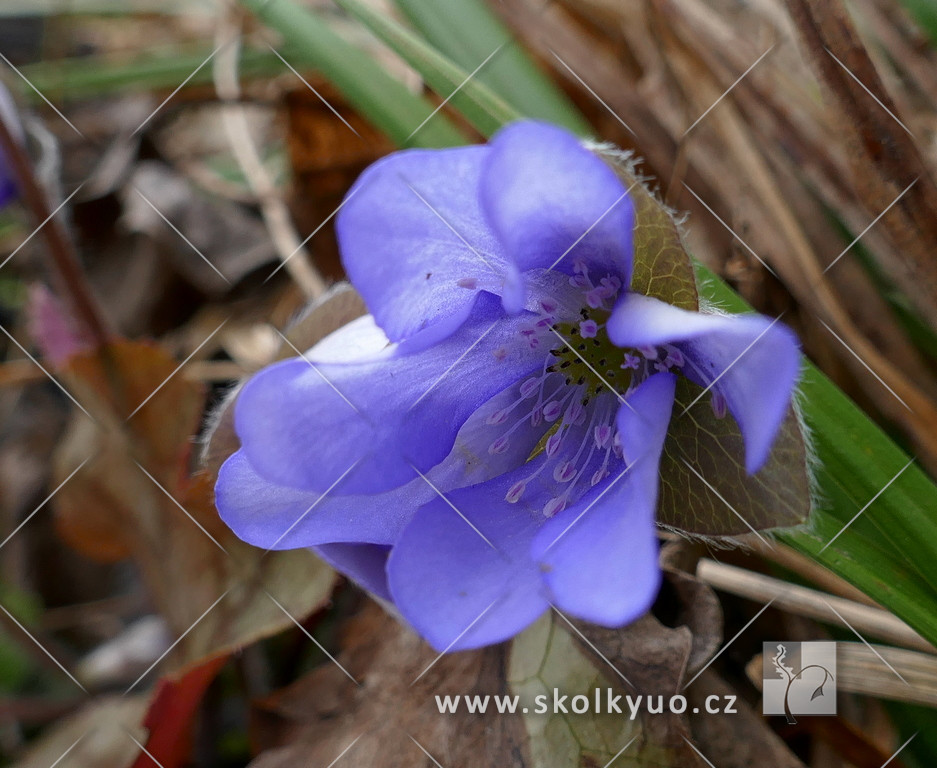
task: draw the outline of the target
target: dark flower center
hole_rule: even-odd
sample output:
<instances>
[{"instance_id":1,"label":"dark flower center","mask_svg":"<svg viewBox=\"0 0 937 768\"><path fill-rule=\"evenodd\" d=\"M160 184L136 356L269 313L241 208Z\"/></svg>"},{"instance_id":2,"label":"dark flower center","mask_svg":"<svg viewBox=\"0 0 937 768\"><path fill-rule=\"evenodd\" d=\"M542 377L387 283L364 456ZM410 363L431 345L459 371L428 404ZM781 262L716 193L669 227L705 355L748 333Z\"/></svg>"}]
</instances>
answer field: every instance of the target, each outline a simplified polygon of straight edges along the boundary
<instances>
[{"instance_id":1,"label":"dark flower center","mask_svg":"<svg viewBox=\"0 0 937 768\"><path fill-rule=\"evenodd\" d=\"M593 397L604 391L613 391L619 394L627 392L632 382L634 370L622 364L624 350L612 344L602 329L610 313L604 310L591 310L584 308L581 312L581 323L557 323L551 327L565 342L550 350L556 361L546 370L563 374L567 385L584 385L587 397Z\"/></svg>"},{"instance_id":2,"label":"dark flower center","mask_svg":"<svg viewBox=\"0 0 937 768\"><path fill-rule=\"evenodd\" d=\"M606 274L594 282L586 265L578 262L568 282L583 293L578 317L558 313L560 302L550 297L541 298L539 311L521 331L518 342L532 349L544 349L544 364L540 373L518 384L514 402L488 416L487 423L498 430L489 446L489 453L501 454L508 450L521 430L531 429L539 433L539 443L527 460L531 467L530 474L513 485L504 498L512 504L521 501L531 483L548 483L553 493L542 509L543 516L552 517L607 477L624 459L622 440L617 428L616 413L627 393L655 372L683 367L683 354L674 346L625 349L614 346L606 332L606 325L622 286L617 276Z\"/></svg>"}]
</instances>

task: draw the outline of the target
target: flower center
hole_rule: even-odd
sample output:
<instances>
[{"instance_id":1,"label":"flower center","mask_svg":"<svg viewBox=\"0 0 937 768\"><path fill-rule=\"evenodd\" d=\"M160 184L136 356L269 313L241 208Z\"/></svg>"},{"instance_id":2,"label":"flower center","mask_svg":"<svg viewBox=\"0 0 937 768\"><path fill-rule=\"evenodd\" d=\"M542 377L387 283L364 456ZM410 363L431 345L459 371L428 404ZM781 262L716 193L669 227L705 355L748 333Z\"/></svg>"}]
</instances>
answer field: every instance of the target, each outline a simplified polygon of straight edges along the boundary
<instances>
[{"instance_id":1,"label":"flower center","mask_svg":"<svg viewBox=\"0 0 937 768\"><path fill-rule=\"evenodd\" d=\"M680 349L672 345L623 349L612 344L605 330L611 311L622 287L620 279L609 273L594 283L586 263L576 263L569 284L582 292L578 318L567 309L560 312L560 302L549 297L541 298L538 312L521 331L517 342L545 352L542 372L518 384L514 402L489 415L486 423L497 428L488 449L492 455L503 454L519 444L530 445L529 437L536 437L536 448L519 461L530 465L530 473L511 487L504 498L510 503L529 502L532 486L549 492L541 512L549 518L576 502L584 492L625 467L623 441L628 438L618 433L616 416L622 400L634 388L656 372L681 370L686 362ZM495 352L496 357L508 355L504 349ZM519 440L526 432L528 440Z\"/></svg>"},{"instance_id":2,"label":"flower center","mask_svg":"<svg viewBox=\"0 0 937 768\"><path fill-rule=\"evenodd\" d=\"M584 386L587 397L593 397L604 391L613 391L619 394L627 392L632 382L634 370L622 364L627 352L612 344L603 330L609 315L607 311L590 310L585 308L581 310L582 321L578 323L560 323L550 326L565 343L559 344L549 352L557 360L546 370L562 374L567 385Z\"/></svg>"}]
</instances>

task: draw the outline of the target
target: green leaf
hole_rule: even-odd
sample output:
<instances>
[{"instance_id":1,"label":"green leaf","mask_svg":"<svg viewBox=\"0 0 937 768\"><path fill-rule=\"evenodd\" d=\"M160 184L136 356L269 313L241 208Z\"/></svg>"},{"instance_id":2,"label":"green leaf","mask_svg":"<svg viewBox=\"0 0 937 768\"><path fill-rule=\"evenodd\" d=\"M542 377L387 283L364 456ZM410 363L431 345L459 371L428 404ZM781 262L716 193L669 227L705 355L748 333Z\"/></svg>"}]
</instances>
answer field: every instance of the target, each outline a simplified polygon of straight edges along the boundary
<instances>
[{"instance_id":1,"label":"green leaf","mask_svg":"<svg viewBox=\"0 0 937 768\"><path fill-rule=\"evenodd\" d=\"M35 660L23 646L18 638L9 633L0 634L0 693L13 694L19 691L37 671ZM38 622L42 613L42 606L37 596L19 589L11 584L0 583L0 604L27 627Z\"/></svg>"},{"instance_id":2,"label":"green leaf","mask_svg":"<svg viewBox=\"0 0 937 768\"><path fill-rule=\"evenodd\" d=\"M625 186L635 208L634 255L631 289L681 308L694 311L699 307L695 270L677 225L672 215L647 187L635 171L626 155L603 151L599 154L610 164Z\"/></svg>"},{"instance_id":3,"label":"green leaf","mask_svg":"<svg viewBox=\"0 0 937 768\"><path fill-rule=\"evenodd\" d=\"M732 417L717 418L701 387L682 377L678 380L674 409L660 464L661 483L658 510L658 523L686 532L709 536L728 536L781 527L789 527L805 522L810 511L810 489L804 440L793 409L789 409L766 464L755 475L748 475L744 465L744 441L738 426Z\"/></svg>"},{"instance_id":4,"label":"green leaf","mask_svg":"<svg viewBox=\"0 0 937 768\"><path fill-rule=\"evenodd\" d=\"M931 0L901 0L902 5L912 14L920 25L930 37L934 44L937 45L937 5Z\"/></svg>"},{"instance_id":5,"label":"green leaf","mask_svg":"<svg viewBox=\"0 0 937 768\"><path fill-rule=\"evenodd\" d=\"M591 135L592 129L568 98L537 67L522 48L513 40L510 33L482 0L395 0L396 4L427 40L465 70L472 72L481 66L475 77L490 88L524 116L556 123L579 135Z\"/></svg>"},{"instance_id":6,"label":"green leaf","mask_svg":"<svg viewBox=\"0 0 937 768\"><path fill-rule=\"evenodd\" d=\"M455 108L476 128L485 136L490 136L504 124L520 118L520 114L507 105L501 98L471 75L407 29L360 0L336 0L337 4L353 15L372 32L417 71L434 91Z\"/></svg>"},{"instance_id":7,"label":"green leaf","mask_svg":"<svg viewBox=\"0 0 937 768\"><path fill-rule=\"evenodd\" d=\"M353 106L380 128L399 146L447 147L465 144L465 138L444 115L437 114L410 140L412 132L432 115L434 108L427 100L412 93L402 82L391 76L368 54L340 37L319 17L288 0L241 0L262 22L276 30L297 53L296 62L317 68L338 88Z\"/></svg>"},{"instance_id":8,"label":"green leaf","mask_svg":"<svg viewBox=\"0 0 937 768\"><path fill-rule=\"evenodd\" d=\"M909 745L901 752L901 760L905 768L932 768L937 762L937 710L927 707L888 701L881 702L888 712L898 733L897 742L902 743L910 739Z\"/></svg>"},{"instance_id":9,"label":"green leaf","mask_svg":"<svg viewBox=\"0 0 937 768\"><path fill-rule=\"evenodd\" d=\"M42 101L41 93L57 101L63 99L74 101L113 92L171 89L191 75L188 86L203 85L212 81L211 67L197 68L211 55L211 48L168 49L129 60L115 60L99 57L77 57L54 60L45 60L22 66L21 71L35 89L20 81L22 98L38 103ZM283 63L272 51L244 48L239 63L239 73L242 79L272 77L284 71ZM281 52L288 61L295 60L297 51L286 49Z\"/></svg>"}]
</instances>

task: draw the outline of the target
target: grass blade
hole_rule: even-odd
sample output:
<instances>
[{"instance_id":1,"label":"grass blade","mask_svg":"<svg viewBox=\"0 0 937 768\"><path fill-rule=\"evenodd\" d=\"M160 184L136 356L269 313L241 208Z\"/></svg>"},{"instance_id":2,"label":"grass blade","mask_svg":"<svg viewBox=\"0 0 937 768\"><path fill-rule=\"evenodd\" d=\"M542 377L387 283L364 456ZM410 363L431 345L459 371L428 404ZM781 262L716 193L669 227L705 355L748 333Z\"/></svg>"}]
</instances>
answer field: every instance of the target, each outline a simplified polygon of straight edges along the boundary
<instances>
[{"instance_id":1,"label":"grass blade","mask_svg":"<svg viewBox=\"0 0 937 768\"><path fill-rule=\"evenodd\" d=\"M338 5L353 15L373 33L418 72L432 89L461 113L482 135L489 136L506 123L520 118L520 114L510 107L498 96L481 82L474 73L467 72L409 30L360 0L336 0ZM478 72L480 74L487 62L483 61ZM498 55L496 50L492 58Z\"/></svg>"},{"instance_id":2,"label":"grass blade","mask_svg":"<svg viewBox=\"0 0 937 768\"><path fill-rule=\"evenodd\" d=\"M411 134L434 112L434 107L426 100L408 90L404 84L387 73L371 56L340 37L319 17L289 0L241 0L242 4L250 10L265 24L280 33L289 47L297 53L296 63L316 67L344 95L353 106L380 128L399 146L446 147L464 143L464 137L444 115L436 115L411 139Z\"/></svg>"},{"instance_id":3,"label":"grass blade","mask_svg":"<svg viewBox=\"0 0 937 768\"><path fill-rule=\"evenodd\" d=\"M905 7L929 36L932 42L937 46L937 4L932 0L901 0L901 4Z\"/></svg>"},{"instance_id":4,"label":"grass blade","mask_svg":"<svg viewBox=\"0 0 937 768\"><path fill-rule=\"evenodd\" d=\"M395 0L398 7L430 43L467 71L472 72L493 53L498 51L478 73L477 78L525 116L549 121L565 127L578 135L592 135L592 129L568 98L537 67L524 50L513 41L512 35L482 0Z\"/></svg>"}]
</instances>

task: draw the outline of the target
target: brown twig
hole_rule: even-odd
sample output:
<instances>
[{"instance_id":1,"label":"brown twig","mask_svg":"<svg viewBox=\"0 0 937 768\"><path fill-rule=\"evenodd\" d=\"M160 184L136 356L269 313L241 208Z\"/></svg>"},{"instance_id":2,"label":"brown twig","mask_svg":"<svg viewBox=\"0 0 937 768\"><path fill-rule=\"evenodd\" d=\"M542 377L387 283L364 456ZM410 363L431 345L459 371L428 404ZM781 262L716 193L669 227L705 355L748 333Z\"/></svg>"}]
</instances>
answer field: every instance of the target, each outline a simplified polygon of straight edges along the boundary
<instances>
[{"instance_id":1,"label":"brown twig","mask_svg":"<svg viewBox=\"0 0 937 768\"><path fill-rule=\"evenodd\" d=\"M317 299L327 290L325 280L316 268L306 246L305 241L301 241L293 226L287 206L265 166L252 138L243 105L238 102L241 96L238 78L238 62L240 47L240 11L230 7L219 23L216 38L219 51L213 64L213 74L216 91L224 103L222 110L222 120L233 154L260 204L261 213L281 262L308 299Z\"/></svg>"},{"instance_id":2,"label":"brown twig","mask_svg":"<svg viewBox=\"0 0 937 768\"><path fill-rule=\"evenodd\" d=\"M835 626L842 616L861 633L901 646L934 654L937 649L901 620L884 609L876 608L741 568L704 559L699 562L696 574L697 578L718 590L757 601L772 600L775 608Z\"/></svg>"},{"instance_id":3,"label":"brown twig","mask_svg":"<svg viewBox=\"0 0 937 768\"><path fill-rule=\"evenodd\" d=\"M70 305L76 319L86 329L88 338L93 340L96 346L103 347L113 335L93 295L82 268L72 242L61 225L52 214L47 197L40 185L33 170L32 164L23 145L13 136L8 126L0 118L0 148L13 170L22 199L29 210L46 243L53 278Z\"/></svg>"}]
</instances>

